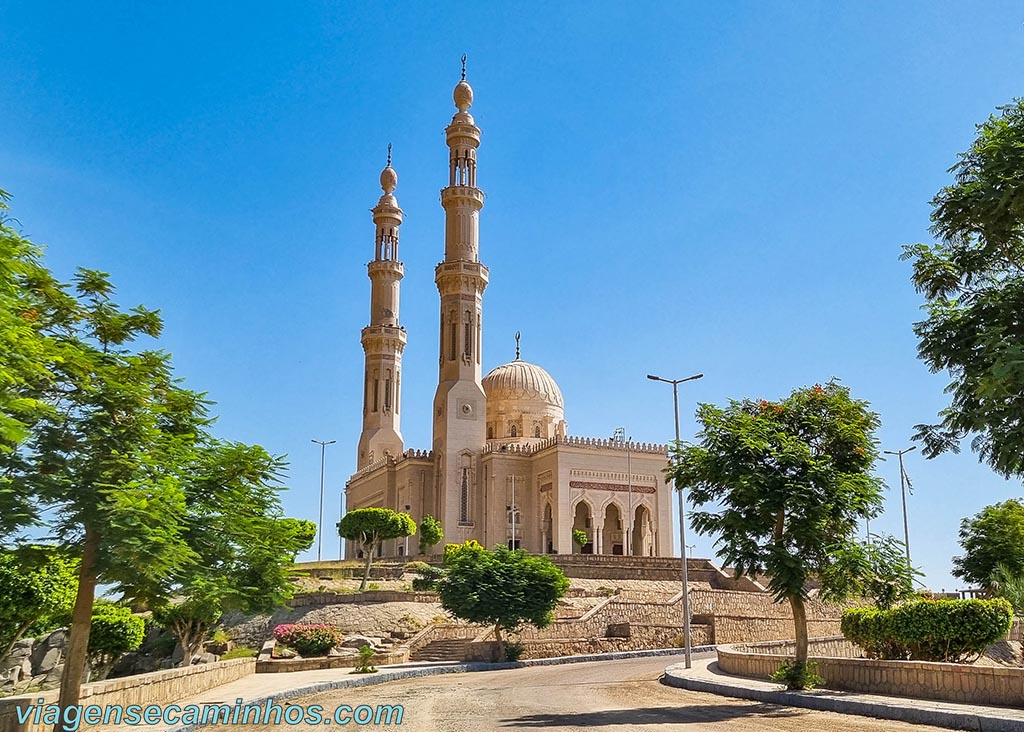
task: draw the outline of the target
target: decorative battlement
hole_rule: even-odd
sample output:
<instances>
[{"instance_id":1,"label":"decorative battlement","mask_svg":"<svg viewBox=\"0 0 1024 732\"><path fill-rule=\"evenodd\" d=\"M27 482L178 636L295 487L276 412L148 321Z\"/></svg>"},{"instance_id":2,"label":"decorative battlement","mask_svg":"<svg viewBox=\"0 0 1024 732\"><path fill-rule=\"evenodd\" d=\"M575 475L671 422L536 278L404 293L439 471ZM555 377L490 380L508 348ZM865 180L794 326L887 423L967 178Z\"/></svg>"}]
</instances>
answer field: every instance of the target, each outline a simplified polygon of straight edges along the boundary
<instances>
[{"instance_id":1,"label":"decorative battlement","mask_svg":"<svg viewBox=\"0 0 1024 732\"><path fill-rule=\"evenodd\" d=\"M610 439L594 438L574 436L556 436L530 444L512 443L500 444L496 441L489 442L482 447L482 454L500 453L518 455L532 455L557 445L598 450L612 450L626 452L627 448L633 453L654 454L668 456L668 446L663 444L630 442L625 443Z\"/></svg>"},{"instance_id":2,"label":"decorative battlement","mask_svg":"<svg viewBox=\"0 0 1024 732\"><path fill-rule=\"evenodd\" d=\"M391 455L387 455L360 469L351 476L348 482L362 478L383 468L390 466L395 466L408 460L433 460L433 452L428 450L407 449L397 457Z\"/></svg>"},{"instance_id":3,"label":"decorative battlement","mask_svg":"<svg viewBox=\"0 0 1024 732\"><path fill-rule=\"evenodd\" d=\"M483 206L485 197L483 191L474 187L463 185L454 185L442 189L440 195L440 200L443 207L451 203L459 202L475 204L478 208Z\"/></svg>"}]
</instances>

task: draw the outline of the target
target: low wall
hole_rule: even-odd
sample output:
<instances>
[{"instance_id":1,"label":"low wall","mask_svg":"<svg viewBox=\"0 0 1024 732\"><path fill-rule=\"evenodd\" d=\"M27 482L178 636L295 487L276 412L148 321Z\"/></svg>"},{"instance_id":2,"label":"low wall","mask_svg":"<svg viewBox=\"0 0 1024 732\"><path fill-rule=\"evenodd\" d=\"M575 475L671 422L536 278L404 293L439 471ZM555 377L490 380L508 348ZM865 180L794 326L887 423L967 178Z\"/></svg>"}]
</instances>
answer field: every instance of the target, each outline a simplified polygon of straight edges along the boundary
<instances>
[{"instance_id":1,"label":"low wall","mask_svg":"<svg viewBox=\"0 0 1024 732\"><path fill-rule=\"evenodd\" d=\"M917 661L887 661L838 655L849 651L852 644L840 637L811 639L809 659L817 664L817 672L824 680L824 686L833 689L965 703L1019 707L1024 706L1024 668L996 667ZM767 678L784 660L793 658L793 640L768 644L744 645L718 645L718 667L726 673L755 678Z\"/></svg>"},{"instance_id":2,"label":"low wall","mask_svg":"<svg viewBox=\"0 0 1024 732\"><path fill-rule=\"evenodd\" d=\"M794 633L792 613L789 603L776 603L770 594L735 591L693 589L690 593L690 605L693 616L700 621L710 623L713 627L715 644L766 641L792 637ZM828 636L840 634L841 613L845 606L829 604L810 599L806 604L809 634L813 636Z\"/></svg>"},{"instance_id":3,"label":"low wall","mask_svg":"<svg viewBox=\"0 0 1024 732\"><path fill-rule=\"evenodd\" d=\"M86 684L82 686L81 705L94 705L165 704L180 701L221 685L243 678L255 672L255 658L244 658L172 669ZM54 703L59 699L59 691L52 691L0 698L0 732L49 732L53 725L18 725L17 708L39 703L40 698L44 705Z\"/></svg>"},{"instance_id":4,"label":"low wall","mask_svg":"<svg viewBox=\"0 0 1024 732\"><path fill-rule=\"evenodd\" d=\"M352 668L359 664L359 658L355 656L326 656L320 657L285 659L261 659L257 661L255 669L256 673L275 673L316 670L339 668ZM409 659L405 650L389 653L378 653L370 660L373 665L386 665L404 663Z\"/></svg>"},{"instance_id":5,"label":"low wall","mask_svg":"<svg viewBox=\"0 0 1024 732\"><path fill-rule=\"evenodd\" d=\"M574 554L545 555L570 578L593 579L618 579L676 581L681 579L681 563L679 558L665 557L640 557L616 555ZM716 589L762 592L763 588L747 577L736 578L723 571L707 559L687 559L688 580L692 583L705 582Z\"/></svg>"}]
</instances>

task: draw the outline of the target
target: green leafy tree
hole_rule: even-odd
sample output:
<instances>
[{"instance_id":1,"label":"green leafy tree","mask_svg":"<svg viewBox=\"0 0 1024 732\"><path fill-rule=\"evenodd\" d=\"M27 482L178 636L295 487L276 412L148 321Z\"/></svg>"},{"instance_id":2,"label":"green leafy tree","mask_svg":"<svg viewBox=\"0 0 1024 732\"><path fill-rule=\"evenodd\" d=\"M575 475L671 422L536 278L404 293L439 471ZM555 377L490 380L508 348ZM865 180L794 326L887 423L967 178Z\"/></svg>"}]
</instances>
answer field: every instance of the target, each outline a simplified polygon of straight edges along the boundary
<instances>
[{"instance_id":1,"label":"green leafy tree","mask_svg":"<svg viewBox=\"0 0 1024 732\"><path fill-rule=\"evenodd\" d=\"M157 619L171 631L184 650L181 666L187 666L224 611L235 610L247 613L270 612L291 596L289 570L297 554L311 546L317 532L314 522L281 517L278 482L284 464L260 447L210 440L197 451L195 466L186 491L187 517L184 538L194 556L167 576L159 596L179 598L179 602L168 607L158 607Z\"/></svg>"},{"instance_id":2,"label":"green leafy tree","mask_svg":"<svg viewBox=\"0 0 1024 732\"><path fill-rule=\"evenodd\" d=\"M444 534L441 523L431 515L429 514L424 516L419 525L419 548L420 554L426 554L428 550L442 541L444 537Z\"/></svg>"},{"instance_id":3,"label":"green leafy tree","mask_svg":"<svg viewBox=\"0 0 1024 732\"><path fill-rule=\"evenodd\" d=\"M835 599L840 600L852 596L859 596L871 599L877 608L884 610L917 597L914 588L914 578L921 575L907 560L904 544L891 536L882 535L869 542L845 542L830 551L831 561L822 571L823 600Z\"/></svg>"},{"instance_id":4,"label":"green leafy tree","mask_svg":"<svg viewBox=\"0 0 1024 732\"><path fill-rule=\"evenodd\" d=\"M538 628L547 627L554 620L553 610L570 585L568 579L547 557L530 555L520 549L514 551L500 545L490 552L478 545L448 545L455 548L446 554L446 573L437 585L442 607L456 617L470 622L492 625L501 658L505 653L504 633L515 632L527 623Z\"/></svg>"},{"instance_id":5,"label":"green leafy tree","mask_svg":"<svg viewBox=\"0 0 1024 732\"><path fill-rule=\"evenodd\" d=\"M808 639L805 603L811 578L827 579L835 551L852 546L858 520L880 510L882 481L870 474L879 454L874 433L880 421L865 402L852 399L847 388L832 382L796 390L782 401L753 400L733 401L725 408L701 403L696 414L701 427L697 444L679 444L674 449L676 462L669 471L678 485L689 487L696 510L690 519L698 532L717 535L718 556L740 575L768 575L770 591L777 602L789 602L794 620L797 667L806 667ZM822 587L836 596L842 588Z\"/></svg>"},{"instance_id":6,"label":"green leafy tree","mask_svg":"<svg viewBox=\"0 0 1024 732\"><path fill-rule=\"evenodd\" d=\"M0 551L0 659L5 658L14 645L26 632L41 633L51 629L66 621L73 606L77 582L77 564L51 547L33 546L16 551Z\"/></svg>"},{"instance_id":7,"label":"green leafy tree","mask_svg":"<svg viewBox=\"0 0 1024 732\"><path fill-rule=\"evenodd\" d=\"M106 603L95 604L92 614L88 650L89 663L95 676L101 679L105 678L110 668L120 655L138 649L145 637L145 622L142 617L133 614L130 608Z\"/></svg>"},{"instance_id":8,"label":"green leafy tree","mask_svg":"<svg viewBox=\"0 0 1024 732\"><path fill-rule=\"evenodd\" d=\"M368 584L373 555L383 541L401 538L415 534L416 525L413 519L407 514L380 507L370 507L348 511L337 524L340 536L359 545L365 555L365 569L359 591L365 590Z\"/></svg>"},{"instance_id":9,"label":"green leafy tree","mask_svg":"<svg viewBox=\"0 0 1024 732\"><path fill-rule=\"evenodd\" d=\"M979 587L988 587L991 578L999 566L1003 566L1012 573L1024 572L1024 502L1018 498L987 506L975 516L961 520L959 540L964 554L953 558L953 575L963 579Z\"/></svg>"},{"instance_id":10,"label":"green leafy tree","mask_svg":"<svg viewBox=\"0 0 1024 732\"><path fill-rule=\"evenodd\" d=\"M989 579L989 591L995 596L1005 598L1011 605L1016 616L1024 616L1024 570L1014 570L1004 564L1000 564Z\"/></svg>"},{"instance_id":11,"label":"green leafy tree","mask_svg":"<svg viewBox=\"0 0 1024 732\"><path fill-rule=\"evenodd\" d=\"M933 457L945 451L957 452L964 437L973 434L972 448L1000 474L1009 477L1024 475L1024 321L1019 317L1024 308L1024 100L1015 100L978 127L975 141L950 170L955 179L932 199L931 230L937 242L905 246L902 258L913 261L913 284L925 297L927 318L914 326L921 358L933 372L947 371L952 379L946 390L951 396L950 405L939 412L939 424L917 426L917 438L924 442L926 456Z\"/></svg>"},{"instance_id":12,"label":"green leafy tree","mask_svg":"<svg viewBox=\"0 0 1024 732\"><path fill-rule=\"evenodd\" d=\"M582 529L573 529L572 536L573 543L582 549L590 540L590 539L586 531Z\"/></svg>"}]
</instances>

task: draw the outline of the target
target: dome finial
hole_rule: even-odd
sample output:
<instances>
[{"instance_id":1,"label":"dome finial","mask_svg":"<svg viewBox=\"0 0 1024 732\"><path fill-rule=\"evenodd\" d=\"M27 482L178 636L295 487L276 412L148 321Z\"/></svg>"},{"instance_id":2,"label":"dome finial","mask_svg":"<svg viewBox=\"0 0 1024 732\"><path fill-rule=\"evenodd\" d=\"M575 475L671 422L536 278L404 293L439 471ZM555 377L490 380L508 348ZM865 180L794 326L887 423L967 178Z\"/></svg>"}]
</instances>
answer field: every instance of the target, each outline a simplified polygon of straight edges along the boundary
<instances>
[{"instance_id":1,"label":"dome finial","mask_svg":"<svg viewBox=\"0 0 1024 732\"><path fill-rule=\"evenodd\" d=\"M516 331L515 336L516 345L516 349L515 360L520 360L520 341L521 335L519 331Z\"/></svg>"},{"instance_id":2,"label":"dome finial","mask_svg":"<svg viewBox=\"0 0 1024 732\"><path fill-rule=\"evenodd\" d=\"M467 54L464 53L461 58L462 69L461 72L461 80L465 82L466 76L466 68Z\"/></svg>"}]
</instances>

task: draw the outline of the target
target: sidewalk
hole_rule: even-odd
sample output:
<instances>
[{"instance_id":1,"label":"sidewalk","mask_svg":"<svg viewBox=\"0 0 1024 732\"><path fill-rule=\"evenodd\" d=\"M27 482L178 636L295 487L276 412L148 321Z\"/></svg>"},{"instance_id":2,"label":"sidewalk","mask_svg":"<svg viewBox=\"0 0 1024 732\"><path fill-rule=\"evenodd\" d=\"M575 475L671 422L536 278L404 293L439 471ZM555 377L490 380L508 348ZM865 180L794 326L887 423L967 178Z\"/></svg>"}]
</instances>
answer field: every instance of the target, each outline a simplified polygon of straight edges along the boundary
<instances>
[{"instance_id":1,"label":"sidewalk","mask_svg":"<svg viewBox=\"0 0 1024 732\"><path fill-rule=\"evenodd\" d=\"M693 659L692 668L688 670L681 664L668 666L662 681L669 686L781 705L851 714L979 732L1024 732L1024 710L1001 707L986 707L947 702L822 689L800 692L785 691L774 682L727 675L718 670L715 658Z\"/></svg>"}]
</instances>

